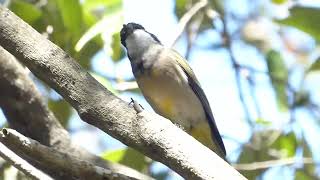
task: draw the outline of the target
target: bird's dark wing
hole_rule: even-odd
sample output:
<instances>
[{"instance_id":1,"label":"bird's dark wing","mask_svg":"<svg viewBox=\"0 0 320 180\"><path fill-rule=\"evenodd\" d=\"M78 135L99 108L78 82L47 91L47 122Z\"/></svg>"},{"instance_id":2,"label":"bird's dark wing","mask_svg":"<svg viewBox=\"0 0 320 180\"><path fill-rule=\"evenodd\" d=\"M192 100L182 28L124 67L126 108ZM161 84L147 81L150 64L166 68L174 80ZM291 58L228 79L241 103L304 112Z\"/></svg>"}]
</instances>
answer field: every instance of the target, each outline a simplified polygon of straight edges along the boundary
<instances>
[{"instance_id":1,"label":"bird's dark wing","mask_svg":"<svg viewBox=\"0 0 320 180\"><path fill-rule=\"evenodd\" d=\"M183 57L181 57L176 51L175 54L175 59L179 58L183 61L178 63L188 78L188 81L189 85L199 99L203 107L211 130L212 138L214 139L214 143L218 145L222 151L224 155L226 155L226 151L221 137L216 125L210 106L205 94L193 72L191 68Z\"/></svg>"}]
</instances>

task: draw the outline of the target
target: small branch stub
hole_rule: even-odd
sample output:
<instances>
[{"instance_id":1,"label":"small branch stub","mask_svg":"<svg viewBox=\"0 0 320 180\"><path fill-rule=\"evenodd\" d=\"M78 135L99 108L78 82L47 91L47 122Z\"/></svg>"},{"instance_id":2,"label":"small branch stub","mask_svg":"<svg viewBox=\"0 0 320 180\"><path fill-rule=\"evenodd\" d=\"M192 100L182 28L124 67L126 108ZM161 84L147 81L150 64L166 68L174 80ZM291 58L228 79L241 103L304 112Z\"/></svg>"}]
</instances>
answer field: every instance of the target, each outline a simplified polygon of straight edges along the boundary
<instances>
[{"instance_id":1,"label":"small branch stub","mask_svg":"<svg viewBox=\"0 0 320 180\"><path fill-rule=\"evenodd\" d=\"M135 101L132 97L131 100L129 104L129 105L133 105L134 110L138 113L140 113L145 109L140 105L142 104L139 104L136 100Z\"/></svg>"}]
</instances>

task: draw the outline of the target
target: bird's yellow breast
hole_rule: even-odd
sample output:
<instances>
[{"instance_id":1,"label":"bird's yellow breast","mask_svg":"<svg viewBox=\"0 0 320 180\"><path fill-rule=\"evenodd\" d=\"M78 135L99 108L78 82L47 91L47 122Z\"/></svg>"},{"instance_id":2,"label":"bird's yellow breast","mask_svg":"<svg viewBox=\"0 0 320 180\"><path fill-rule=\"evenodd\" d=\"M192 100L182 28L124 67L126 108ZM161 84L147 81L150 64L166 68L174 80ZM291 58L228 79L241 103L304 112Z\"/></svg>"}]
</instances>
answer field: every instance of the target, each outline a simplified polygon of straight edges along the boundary
<instances>
[{"instance_id":1,"label":"bird's yellow breast","mask_svg":"<svg viewBox=\"0 0 320 180\"><path fill-rule=\"evenodd\" d=\"M155 68L151 69L149 73L137 77L137 81L140 88L142 92L146 99L155 111L159 114L171 120L188 131L191 127L202 121L206 122L205 114L201 103L193 91L190 87L187 80L183 77L171 66L163 69L159 68Z\"/></svg>"}]
</instances>

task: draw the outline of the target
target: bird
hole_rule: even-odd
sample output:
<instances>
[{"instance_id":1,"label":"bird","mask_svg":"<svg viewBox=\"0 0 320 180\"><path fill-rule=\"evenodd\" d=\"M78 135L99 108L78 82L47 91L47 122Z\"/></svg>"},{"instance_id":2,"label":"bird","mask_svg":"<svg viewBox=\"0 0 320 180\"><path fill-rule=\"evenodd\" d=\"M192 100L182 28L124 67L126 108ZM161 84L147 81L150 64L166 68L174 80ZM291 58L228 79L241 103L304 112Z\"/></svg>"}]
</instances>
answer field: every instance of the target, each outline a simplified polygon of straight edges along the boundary
<instances>
[{"instance_id":1,"label":"bird","mask_svg":"<svg viewBox=\"0 0 320 180\"><path fill-rule=\"evenodd\" d=\"M165 47L155 35L145 30L143 26L133 22L124 24L120 32L121 43L125 48L131 64L133 74L137 82L138 86L146 100L151 106L156 113L168 119L192 136L201 143L206 146L217 154L225 160L226 154L225 146L217 127L210 105L204 92L192 69L189 65L186 59L181 56L178 52L173 49Z\"/></svg>"}]
</instances>

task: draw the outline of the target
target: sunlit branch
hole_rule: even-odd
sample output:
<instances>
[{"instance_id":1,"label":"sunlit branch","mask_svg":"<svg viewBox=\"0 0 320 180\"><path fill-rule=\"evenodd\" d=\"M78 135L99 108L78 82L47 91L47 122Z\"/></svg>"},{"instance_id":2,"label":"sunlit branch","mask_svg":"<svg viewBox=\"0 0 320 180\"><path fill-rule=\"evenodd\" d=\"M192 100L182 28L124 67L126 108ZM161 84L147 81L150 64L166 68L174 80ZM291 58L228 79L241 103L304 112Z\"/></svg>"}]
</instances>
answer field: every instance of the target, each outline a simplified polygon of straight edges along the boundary
<instances>
[{"instance_id":1,"label":"sunlit branch","mask_svg":"<svg viewBox=\"0 0 320 180\"><path fill-rule=\"evenodd\" d=\"M26 161L20 157L0 142L0 156L22 172L27 176L33 179L42 180L52 180L52 178L41 171L37 169L30 164Z\"/></svg>"},{"instance_id":2,"label":"sunlit branch","mask_svg":"<svg viewBox=\"0 0 320 180\"><path fill-rule=\"evenodd\" d=\"M251 171L261 169L265 169L280 166L284 166L296 164L302 163L303 164L313 164L315 163L312 158L304 157L306 158L297 158L293 157L293 158L282 159L265 161L259 162L248 163L242 164L233 164L233 167L237 169L238 170Z\"/></svg>"},{"instance_id":3,"label":"sunlit branch","mask_svg":"<svg viewBox=\"0 0 320 180\"><path fill-rule=\"evenodd\" d=\"M0 133L0 142L2 143L13 151L18 153L19 156L26 157L29 159L31 158L35 160L44 166L49 169L53 169L58 172L63 173L68 172L68 177L74 177L77 179L113 179L111 178L120 179L135 179L121 174L115 173L111 170L100 167L88 162L81 160L76 157L59 151L49 147L45 146L34 140L26 137L14 130L4 128Z\"/></svg>"},{"instance_id":4,"label":"sunlit branch","mask_svg":"<svg viewBox=\"0 0 320 180\"><path fill-rule=\"evenodd\" d=\"M178 24L177 30L173 39L171 43L169 43L169 47L171 47L175 45L175 44L182 34L184 32L185 28L192 18L194 16L200 11L207 6L208 2L207 0L200 0L200 1L193 5L191 9L190 9L183 15Z\"/></svg>"},{"instance_id":5,"label":"sunlit branch","mask_svg":"<svg viewBox=\"0 0 320 180\"><path fill-rule=\"evenodd\" d=\"M185 56L186 59L188 59L190 55L191 51L191 50L198 35L200 27L203 21L204 15L205 14L201 14L201 16L193 23L193 27L187 28L187 48Z\"/></svg>"}]
</instances>

